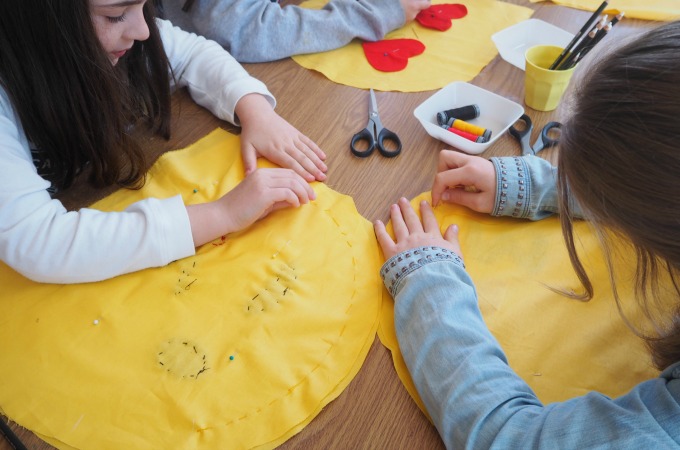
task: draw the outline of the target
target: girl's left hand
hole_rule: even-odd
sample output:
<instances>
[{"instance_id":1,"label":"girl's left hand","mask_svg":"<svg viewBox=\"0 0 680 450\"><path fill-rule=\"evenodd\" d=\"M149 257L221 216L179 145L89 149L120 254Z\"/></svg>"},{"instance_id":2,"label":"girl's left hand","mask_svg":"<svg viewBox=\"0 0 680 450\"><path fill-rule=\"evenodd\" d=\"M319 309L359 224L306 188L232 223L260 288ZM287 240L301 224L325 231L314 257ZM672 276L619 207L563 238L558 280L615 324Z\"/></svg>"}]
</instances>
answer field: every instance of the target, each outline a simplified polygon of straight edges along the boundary
<instances>
[{"instance_id":1,"label":"girl's left hand","mask_svg":"<svg viewBox=\"0 0 680 450\"><path fill-rule=\"evenodd\" d=\"M266 99L258 94L251 94L242 98L237 105L237 113L242 124L241 147L246 176L257 168L257 158L261 156L282 167L292 169L307 181L325 181L327 168L323 161L326 157L325 153L309 138L303 134L276 113Z\"/></svg>"},{"instance_id":2,"label":"girl's left hand","mask_svg":"<svg viewBox=\"0 0 680 450\"><path fill-rule=\"evenodd\" d=\"M420 202L420 209L422 217L422 223L406 198L401 198L398 203L390 206L390 215L395 237L394 241L387 232L384 224L379 220L375 222L374 229L378 242L381 247L386 260L402 252L424 246L435 246L447 249L455 253L462 258L460 246L458 239L458 227L454 225L449 226L442 237L438 222L430 205L425 201Z\"/></svg>"}]
</instances>

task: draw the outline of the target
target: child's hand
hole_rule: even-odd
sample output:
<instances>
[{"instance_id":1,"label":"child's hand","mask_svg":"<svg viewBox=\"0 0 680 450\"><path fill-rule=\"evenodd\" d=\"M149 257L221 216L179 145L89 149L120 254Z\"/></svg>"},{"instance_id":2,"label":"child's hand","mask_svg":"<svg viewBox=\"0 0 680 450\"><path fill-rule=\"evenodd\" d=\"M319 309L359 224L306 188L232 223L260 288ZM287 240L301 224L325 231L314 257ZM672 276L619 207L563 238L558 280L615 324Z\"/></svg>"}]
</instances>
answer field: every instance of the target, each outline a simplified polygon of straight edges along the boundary
<instances>
[{"instance_id":1,"label":"child's hand","mask_svg":"<svg viewBox=\"0 0 680 450\"><path fill-rule=\"evenodd\" d=\"M186 206L188 213L195 247L199 246L224 235L242 230L276 210L288 207L297 207L317 198L314 191L306 181L291 169L276 168L256 169L233 189L222 197L214 202Z\"/></svg>"},{"instance_id":2,"label":"child's hand","mask_svg":"<svg viewBox=\"0 0 680 450\"><path fill-rule=\"evenodd\" d=\"M405 23L412 22L420 11L426 9L431 6L431 0L400 0L400 2L405 14Z\"/></svg>"},{"instance_id":3,"label":"child's hand","mask_svg":"<svg viewBox=\"0 0 680 450\"><path fill-rule=\"evenodd\" d=\"M310 139L277 114L274 111L265 98L255 93L242 98L237 105L237 113L242 124L241 147L246 176L257 168L256 162L257 157L261 156L282 167L292 169L306 180L310 182L316 180L321 181L325 180L327 168L323 161L326 157L323 151Z\"/></svg>"},{"instance_id":4,"label":"child's hand","mask_svg":"<svg viewBox=\"0 0 680 450\"><path fill-rule=\"evenodd\" d=\"M381 247L386 260L404 251L424 246L435 246L445 248L462 257L461 251L458 239L458 227L454 225L449 226L443 237L431 206L425 201L420 202L420 208L423 224L406 198L401 198L398 203L391 205L390 210L391 221L395 237L394 241L387 232L384 224L380 221L375 221L374 228L378 242Z\"/></svg>"},{"instance_id":5,"label":"child's hand","mask_svg":"<svg viewBox=\"0 0 680 450\"><path fill-rule=\"evenodd\" d=\"M490 213L494 206L496 191L496 176L494 167L492 162L482 157L473 156L450 150L441 150L437 171L432 188L432 201L434 206L438 205L440 201L459 204L479 212Z\"/></svg>"},{"instance_id":6,"label":"child's hand","mask_svg":"<svg viewBox=\"0 0 680 450\"><path fill-rule=\"evenodd\" d=\"M268 169L258 169L251 173L233 189L218 200L224 213L223 219L226 230L225 234L242 230L276 210L288 207L297 207L316 198L314 191L309 184L296 173L289 169L275 168Z\"/></svg>"}]
</instances>

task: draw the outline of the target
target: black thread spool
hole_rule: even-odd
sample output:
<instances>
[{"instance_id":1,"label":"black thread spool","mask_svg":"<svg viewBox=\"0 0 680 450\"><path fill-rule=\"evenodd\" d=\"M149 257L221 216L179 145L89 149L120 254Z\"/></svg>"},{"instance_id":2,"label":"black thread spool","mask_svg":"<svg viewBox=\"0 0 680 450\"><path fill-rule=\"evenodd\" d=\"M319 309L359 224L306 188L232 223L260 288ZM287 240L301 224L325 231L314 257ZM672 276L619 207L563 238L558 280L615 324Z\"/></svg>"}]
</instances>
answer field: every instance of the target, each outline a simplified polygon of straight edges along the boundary
<instances>
[{"instance_id":1,"label":"black thread spool","mask_svg":"<svg viewBox=\"0 0 680 450\"><path fill-rule=\"evenodd\" d=\"M437 121L440 126L445 125L452 118L459 119L465 121L473 119L479 117L480 111L478 105L474 104L461 107L443 111L437 113Z\"/></svg>"}]
</instances>

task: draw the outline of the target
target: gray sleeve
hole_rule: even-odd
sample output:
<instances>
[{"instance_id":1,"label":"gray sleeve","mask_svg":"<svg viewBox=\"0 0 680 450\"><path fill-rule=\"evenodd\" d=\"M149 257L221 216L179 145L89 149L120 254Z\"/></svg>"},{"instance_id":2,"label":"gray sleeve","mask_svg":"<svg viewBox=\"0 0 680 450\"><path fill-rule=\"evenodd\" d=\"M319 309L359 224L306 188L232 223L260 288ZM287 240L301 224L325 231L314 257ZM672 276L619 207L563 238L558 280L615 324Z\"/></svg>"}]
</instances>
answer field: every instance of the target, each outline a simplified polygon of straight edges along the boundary
<instances>
[{"instance_id":1,"label":"gray sleeve","mask_svg":"<svg viewBox=\"0 0 680 450\"><path fill-rule=\"evenodd\" d=\"M197 0L188 13L181 11L184 0L166 0L164 7L165 17L178 26L216 41L223 46L240 62L262 62L280 59L298 54L322 52L341 47L356 38L368 41L380 40L390 31L405 24L405 16L399 0L332 0L319 10L306 9L293 5L282 7L277 3L266 0Z\"/></svg>"}]
</instances>

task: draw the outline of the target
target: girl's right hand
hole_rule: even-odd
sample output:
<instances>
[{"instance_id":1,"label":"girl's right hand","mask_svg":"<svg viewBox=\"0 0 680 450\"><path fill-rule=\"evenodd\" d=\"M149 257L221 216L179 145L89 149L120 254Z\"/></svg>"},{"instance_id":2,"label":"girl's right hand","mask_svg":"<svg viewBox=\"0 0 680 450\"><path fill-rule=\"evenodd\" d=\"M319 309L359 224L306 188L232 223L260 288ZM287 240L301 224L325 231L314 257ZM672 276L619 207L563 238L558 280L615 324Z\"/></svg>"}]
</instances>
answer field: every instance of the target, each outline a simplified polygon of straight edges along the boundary
<instances>
[{"instance_id":1,"label":"girl's right hand","mask_svg":"<svg viewBox=\"0 0 680 450\"><path fill-rule=\"evenodd\" d=\"M233 189L216 201L208 203L187 206L195 246L199 246L227 234L242 230L276 210L288 207L297 207L317 198L311 186L301 176L291 169L277 168L262 168L250 173L246 178Z\"/></svg>"},{"instance_id":2,"label":"girl's right hand","mask_svg":"<svg viewBox=\"0 0 680 450\"><path fill-rule=\"evenodd\" d=\"M440 154L437 172L432 187L432 202L435 207L442 201L448 203L454 203L462 205L479 212L489 213L493 210L496 194L496 178L495 169L492 162L482 157L469 155L450 150L442 150Z\"/></svg>"},{"instance_id":3,"label":"girl's right hand","mask_svg":"<svg viewBox=\"0 0 680 450\"><path fill-rule=\"evenodd\" d=\"M235 110L241 122L242 127L241 138L241 150L246 176L257 169L257 157L263 157L283 168L288 168L292 169L309 182L326 180L327 167L323 161L326 157L325 153L319 148L317 144L276 113L265 97L259 94L248 94L241 98L237 104Z\"/></svg>"}]
</instances>

